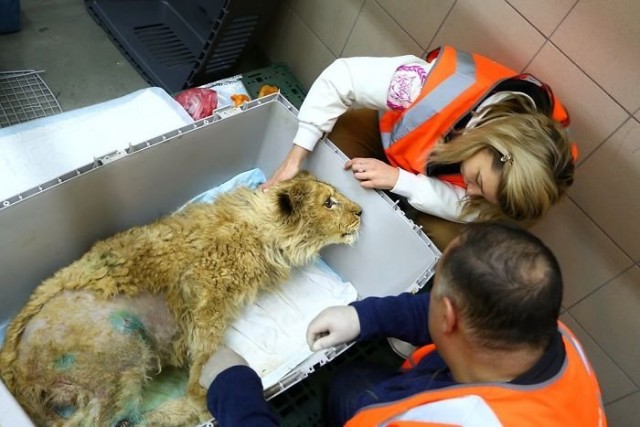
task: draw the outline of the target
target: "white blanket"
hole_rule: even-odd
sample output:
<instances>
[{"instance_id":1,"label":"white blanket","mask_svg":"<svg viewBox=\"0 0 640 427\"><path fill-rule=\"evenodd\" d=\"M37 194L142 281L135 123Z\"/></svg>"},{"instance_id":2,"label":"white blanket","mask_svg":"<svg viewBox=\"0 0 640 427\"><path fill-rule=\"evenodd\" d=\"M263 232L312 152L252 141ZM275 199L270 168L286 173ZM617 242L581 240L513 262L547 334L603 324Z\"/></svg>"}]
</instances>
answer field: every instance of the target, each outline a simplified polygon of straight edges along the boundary
<instances>
[{"instance_id":1,"label":"white blanket","mask_svg":"<svg viewBox=\"0 0 640 427\"><path fill-rule=\"evenodd\" d=\"M146 88L113 100L0 129L0 202L91 163L98 158L115 151L125 149L131 144L137 144L194 122L187 112L161 88Z\"/></svg>"},{"instance_id":2,"label":"white blanket","mask_svg":"<svg viewBox=\"0 0 640 427\"><path fill-rule=\"evenodd\" d=\"M335 305L345 305L357 299L357 291L350 282L345 282L320 259L315 262L293 272L292 276L278 292L261 295L255 304L245 309L240 318L234 322L225 335L225 344L244 357L261 378L264 390L276 383L312 354L306 342L306 330L310 321L323 309Z\"/></svg>"}]
</instances>

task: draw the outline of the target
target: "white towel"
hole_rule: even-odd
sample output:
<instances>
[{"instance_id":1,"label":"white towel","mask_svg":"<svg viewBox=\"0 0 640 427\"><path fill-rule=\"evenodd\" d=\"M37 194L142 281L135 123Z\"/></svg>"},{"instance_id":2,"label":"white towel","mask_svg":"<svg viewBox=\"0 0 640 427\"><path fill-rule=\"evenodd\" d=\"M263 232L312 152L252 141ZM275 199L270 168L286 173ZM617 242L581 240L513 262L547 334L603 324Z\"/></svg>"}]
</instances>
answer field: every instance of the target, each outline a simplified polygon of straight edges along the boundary
<instances>
[{"instance_id":1,"label":"white towel","mask_svg":"<svg viewBox=\"0 0 640 427\"><path fill-rule=\"evenodd\" d=\"M146 88L113 100L15 125L0 129L0 202L91 163L97 158L158 136L194 122L187 112L161 88Z\"/></svg>"},{"instance_id":2,"label":"white towel","mask_svg":"<svg viewBox=\"0 0 640 427\"><path fill-rule=\"evenodd\" d=\"M323 309L335 305L345 305L357 299L357 291L350 282L345 282L320 259L293 272L291 277L278 292L261 294L255 304L246 308L225 334L225 344L244 357L261 378L264 390L275 384L313 354L306 343L306 330L310 321Z\"/></svg>"}]
</instances>

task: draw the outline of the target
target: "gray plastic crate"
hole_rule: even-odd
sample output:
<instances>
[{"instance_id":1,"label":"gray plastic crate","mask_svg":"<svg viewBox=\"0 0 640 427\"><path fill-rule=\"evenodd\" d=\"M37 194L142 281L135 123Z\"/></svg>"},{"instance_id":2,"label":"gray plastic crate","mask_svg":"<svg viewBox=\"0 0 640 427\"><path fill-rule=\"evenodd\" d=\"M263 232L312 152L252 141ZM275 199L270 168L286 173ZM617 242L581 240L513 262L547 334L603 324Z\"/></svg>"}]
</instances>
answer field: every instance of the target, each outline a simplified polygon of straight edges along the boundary
<instances>
[{"instance_id":1,"label":"gray plastic crate","mask_svg":"<svg viewBox=\"0 0 640 427\"><path fill-rule=\"evenodd\" d=\"M187 88L211 82L237 73L236 68L243 56L265 29L280 0L85 0L85 6L93 18L105 31L113 42L144 78L152 85L164 88L168 93L175 93Z\"/></svg>"},{"instance_id":2,"label":"gray plastic crate","mask_svg":"<svg viewBox=\"0 0 640 427\"><path fill-rule=\"evenodd\" d=\"M0 207L0 269L3 279L0 283L0 327L15 315L33 290L42 280L79 257L96 241L137 224L146 223L171 212L194 196L223 182L240 172L257 167L270 176L290 148L290 143L297 129L296 109L279 93L246 103L237 114L225 115L223 110L211 117L131 147L106 161L97 161L6 200ZM373 295L382 296L420 290L433 275L440 252L416 225L383 193L362 188L342 166L347 158L331 142L325 140L320 143L304 165L321 179L333 184L363 207L363 223L359 240L352 246L332 246L323 251L322 256L332 269L355 286L361 297ZM320 366L326 365L345 352L348 346L316 352L283 378L277 385L265 392L272 399L304 380ZM0 425L20 425L19 408L0 382Z\"/></svg>"}]
</instances>

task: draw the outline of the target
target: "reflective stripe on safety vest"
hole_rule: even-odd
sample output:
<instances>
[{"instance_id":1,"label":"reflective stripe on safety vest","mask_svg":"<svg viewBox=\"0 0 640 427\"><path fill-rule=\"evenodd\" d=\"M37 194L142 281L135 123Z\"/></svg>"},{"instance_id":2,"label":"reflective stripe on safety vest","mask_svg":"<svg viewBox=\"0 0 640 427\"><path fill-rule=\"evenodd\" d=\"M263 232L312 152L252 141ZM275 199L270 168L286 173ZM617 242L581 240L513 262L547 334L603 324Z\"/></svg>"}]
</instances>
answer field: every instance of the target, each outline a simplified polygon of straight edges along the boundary
<instances>
[{"instance_id":1,"label":"reflective stripe on safety vest","mask_svg":"<svg viewBox=\"0 0 640 427\"><path fill-rule=\"evenodd\" d=\"M564 124L568 123L568 114L547 86L541 83L531 76L522 75L483 56L459 51L449 46L444 46L439 49L438 55L428 74L421 92L417 99L404 111L388 111L381 113L379 122L381 138L389 162L393 165L414 173L424 173L429 154L438 141L451 132L455 125L481 103L499 83L509 79L525 79L537 85L546 92L552 103L552 115L554 119Z\"/></svg>"},{"instance_id":2,"label":"reflective stripe on safety vest","mask_svg":"<svg viewBox=\"0 0 640 427\"><path fill-rule=\"evenodd\" d=\"M567 355L562 367L556 375L543 383L532 385L517 385L508 383L460 384L420 393L398 401L364 407L347 423L346 427L371 426L400 427L421 426L475 426L479 425L528 427L547 426L603 427L607 425L597 380L581 346L570 331L560 322L559 327ZM414 364L419 361L418 353L424 356L436 349L430 345L426 353L420 348L412 359ZM405 363L404 368L410 367Z\"/></svg>"},{"instance_id":3,"label":"reflective stripe on safety vest","mask_svg":"<svg viewBox=\"0 0 640 427\"><path fill-rule=\"evenodd\" d=\"M473 85L475 81L476 68L474 59L470 54L460 51L455 51L455 69L454 73L448 76L431 91L415 101L398 120L394 125L392 131L382 133L382 137L383 145L385 149L398 140L407 135L418 127L424 122L431 119Z\"/></svg>"}]
</instances>

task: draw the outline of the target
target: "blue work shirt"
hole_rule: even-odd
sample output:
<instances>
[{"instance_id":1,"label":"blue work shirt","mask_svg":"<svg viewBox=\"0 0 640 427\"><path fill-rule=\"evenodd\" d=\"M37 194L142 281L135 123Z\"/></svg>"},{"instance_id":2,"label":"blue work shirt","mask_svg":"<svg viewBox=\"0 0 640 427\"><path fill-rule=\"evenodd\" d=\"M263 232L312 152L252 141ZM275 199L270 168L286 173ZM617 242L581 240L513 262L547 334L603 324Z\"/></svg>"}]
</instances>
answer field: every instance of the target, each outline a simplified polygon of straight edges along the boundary
<instances>
[{"instance_id":1,"label":"blue work shirt","mask_svg":"<svg viewBox=\"0 0 640 427\"><path fill-rule=\"evenodd\" d=\"M431 340L428 330L428 314L430 293L414 294L404 293L397 296L379 297L371 297L350 304L356 308L360 321L361 331L356 341L364 341L372 338L392 336L418 346L429 344ZM262 386L258 375L251 369L245 366L234 366L222 372L211 385L207 394L207 406L222 427L267 427L279 425L277 418L271 411L264 399ZM436 350L424 358L412 369L406 372L401 372L374 388L374 394L364 393L359 397L358 406L363 407L373 403L396 401L425 391L437 389L457 384L453 379L450 370ZM560 371L565 355L565 351L559 331L539 361L528 371L514 379L511 383L523 385L542 383Z\"/></svg>"}]
</instances>

